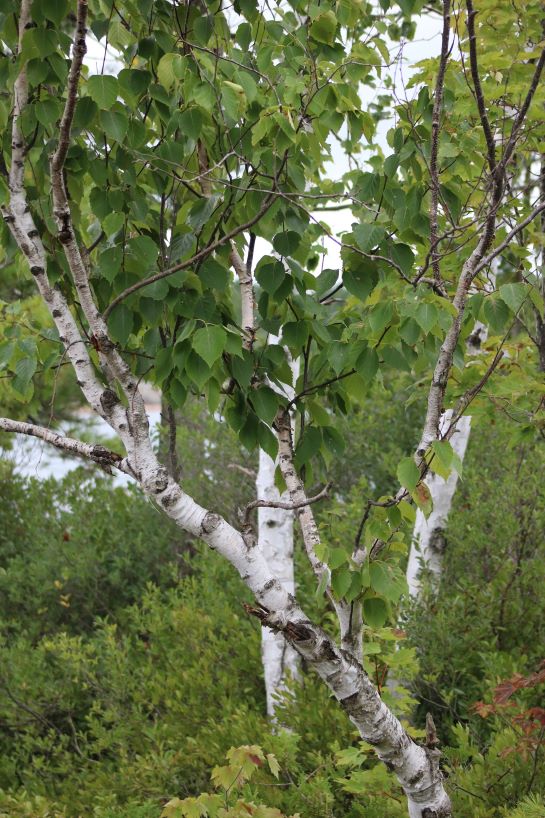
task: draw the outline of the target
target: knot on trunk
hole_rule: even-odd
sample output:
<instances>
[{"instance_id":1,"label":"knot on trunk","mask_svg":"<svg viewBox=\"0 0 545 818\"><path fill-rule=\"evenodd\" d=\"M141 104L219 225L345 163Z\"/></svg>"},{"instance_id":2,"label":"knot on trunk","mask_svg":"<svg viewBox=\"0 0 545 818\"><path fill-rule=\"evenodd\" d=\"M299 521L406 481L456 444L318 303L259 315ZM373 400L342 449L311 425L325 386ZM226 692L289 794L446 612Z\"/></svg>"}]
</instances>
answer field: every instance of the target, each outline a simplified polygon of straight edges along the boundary
<instances>
[{"instance_id":1,"label":"knot on trunk","mask_svg":"<svg viewBox=\"0 0 545 818\"><path fill-rule=\"evenodd\" d=\"M221 518L220 515L208 512L205 516L202 522L201 527L201 531L203 535L208 535L212 533L217 529L221 522Z\"/></svg>"}]
</instances>

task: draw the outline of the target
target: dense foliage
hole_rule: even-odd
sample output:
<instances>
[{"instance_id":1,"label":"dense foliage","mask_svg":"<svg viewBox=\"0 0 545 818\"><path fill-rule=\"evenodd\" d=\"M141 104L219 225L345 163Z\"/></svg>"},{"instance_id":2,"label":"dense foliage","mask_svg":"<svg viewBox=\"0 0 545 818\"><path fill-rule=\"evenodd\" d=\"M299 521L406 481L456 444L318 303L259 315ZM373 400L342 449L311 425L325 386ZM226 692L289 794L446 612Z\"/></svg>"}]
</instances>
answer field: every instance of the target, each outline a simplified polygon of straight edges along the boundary
<instances>
[{"instance_id":1,"label":"dense foliage","mask_svg":"<svg viewBox=\"0 0 545 818\"><path fill-rule=\"evenodd\" d=\"M544 714L537 698L545 673L534 640L542 630L534 587L542 581L542 490L534 475L541 456L545 346L543 239L545 220L543 7L539 1L434 4L442 34L436 59L419 62L400 99L391 74L397 43L412 35L425 0L264 0L126 0L118 4L100 0L0 0L0 187L2 263L0 365L6 409L0 428L40 438L136 481L148 501L82 475L44 488L11 480L1 511L9 516L1 547L3 738L8 753L0 771L7 811L115 815L218 816L285 814L448 817L453 814L435 748L436 730L423 712L435 712L456 810L485 818L500 816L540 788ZM405 566L416 514L433 512L429 478L463 471L452 442L457 422L470 410L505 458L489 465L474 457L455 517L449 563L438 596L432 584L396 624L406 595ZM298 565L298 595L291 594L252 529L249 499L256 450L278 457L277 482L297 509L308 565ZM247 599L246 611L284 637L323 679L292 686L277 712L290 731L273 730L262 714L256 632L239 604ZM110 448L67 437L51 427L73 398L74 380L83 398L117 436ZM160 389L166 433L152 441L141 388L143 379ZM336 477L334 498L314 514L308 495ZM105 48L101 66L84 61L91 40ZM335 234L323 213L334 207L348 217ZM328 268L325 244L336 244L341 261ZM518 435L504 429L502 412L519 425ZM202 795L211 767L216 795ZM245 591L217 555L236 567ZM390 120L385 141L377 136L384 117ZM217 552L206 559L199 538ZM343 160L331 179L336 150ZM155 525L160 510L171 522Z\"/></svg>"}]
</instances>

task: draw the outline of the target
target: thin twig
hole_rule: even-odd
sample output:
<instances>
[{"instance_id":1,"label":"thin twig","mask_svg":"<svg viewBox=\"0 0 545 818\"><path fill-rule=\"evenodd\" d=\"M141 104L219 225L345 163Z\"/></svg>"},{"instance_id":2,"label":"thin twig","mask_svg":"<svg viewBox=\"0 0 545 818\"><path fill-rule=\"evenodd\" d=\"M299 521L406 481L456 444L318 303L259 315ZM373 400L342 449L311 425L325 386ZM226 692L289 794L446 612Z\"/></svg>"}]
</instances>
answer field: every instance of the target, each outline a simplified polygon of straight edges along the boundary
<instances>
[{"instance_id":1,"label":"thin twig","mask_svg":"<svg viewBox=\"0 0 545 818\"><path fill-rule=\"evenodd\" d=\"M252 511L257 508L276 508L286 510L294 510L311 505L327 497L333 483L329 482L319 493L311 497L295 502L270 501L259 499L248 503L241 517L246 526L249 522L249 517Z\"/></svg>"}]
</instances>

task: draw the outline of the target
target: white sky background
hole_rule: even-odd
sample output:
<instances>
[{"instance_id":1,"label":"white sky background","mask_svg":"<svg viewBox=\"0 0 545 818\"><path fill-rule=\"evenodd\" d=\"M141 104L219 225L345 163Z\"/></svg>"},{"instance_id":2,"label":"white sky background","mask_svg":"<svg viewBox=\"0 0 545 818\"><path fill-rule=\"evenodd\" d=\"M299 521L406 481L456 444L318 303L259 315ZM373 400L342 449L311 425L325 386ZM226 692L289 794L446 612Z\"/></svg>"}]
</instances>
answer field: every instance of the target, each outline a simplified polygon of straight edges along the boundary
<instances>
[{"instance_id":1,"label":"white sky background","mask_svg":"<svg viewBox=\"0 0 545 818\"><path fill-rule=\"evenodd\" d=\"M423 15L418 22L414 40L405 43L400 47L397 43L392 50L392 58L398 53L398 58L390 69L384 69L384 77L388 72L393 79L396 98L402 101L409 94L414 97L419 89L406 89L405 85L414 71L410 68L418 61L439 55L442 25L438 15ZM12 450L1 454L13 461L19 474L43 479L50 476L63 477L71 470L81 464L80 460L62 457L50 446L36 439L16 435ZM113 51L107 49L105 54L104 42L100 43L94 38L88 37L88 50L85 61L92 73L105 73L116 74L119 69L119 64ZM333 235L337 236L344 231L349 230L353 218L349 209L340 211L318 212L315 217L328 224ZM333 140L330 167L331 179L339 178L349 169L347 159L337 142ZM325 236L324 243L325 250L324 267L340 269L340 247L333 241ZM396 123L392 120L380 123L377 141L387 156L391 151L386 142L386 133ZM366 88L362 94L364 103L371 103L381 89ZM256 257L269 253L271 248L265 240L259 240L256 247ZM97 418L94 425L99 434L108 435L111 430L102 420ZM153 427L159 422L159 413L155 410L149 414ZM116 484L125 484L128 478L118 474L115 479Z\"/></svg>"}]
</instances>

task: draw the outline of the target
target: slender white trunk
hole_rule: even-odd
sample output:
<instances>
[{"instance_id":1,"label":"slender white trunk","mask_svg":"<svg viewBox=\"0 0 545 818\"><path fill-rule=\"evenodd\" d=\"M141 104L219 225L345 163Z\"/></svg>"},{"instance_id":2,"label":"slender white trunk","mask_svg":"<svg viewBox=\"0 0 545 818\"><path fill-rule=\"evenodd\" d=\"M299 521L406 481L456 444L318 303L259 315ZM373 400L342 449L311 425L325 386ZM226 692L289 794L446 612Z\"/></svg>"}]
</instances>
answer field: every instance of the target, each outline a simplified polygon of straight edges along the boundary
<instances>
[{"instance_id":1,"label":"slender white trunk","mask_svg":"<svg viewBox=\"0 0 545 818\"><path fill-rule=\"evenodd\" d=\"M258 509L258 543L271 570L288 593L295 594L293 557L294 549L294 514L292 510L265 507ZM297 677L299 669L299 658L297 653L286 641L282 634L263 626L262 631L262 659L267 702L267 714L273 719L279 695L284 690L287 676ZM256 481L257 497L266 501L279 502L290 502L287 493L280 494L275 484L276 463L261 449L259 455L259 468Z\"/></svg>"},{"instance_id":2,"label":"slender white trunk","mask_svg":"<svg viewBox=\"0 0 545 818\"><path fill-rule=\"evenodd\" d=\"M421 510L417 511L407 570L407 579L410 597L418 596L420 588L420 575L422 571L431 571L436 581L440 579L443 556L446 544L445 531L458 480L458 474L453 470L446 480L432 472L426 479L433 503L433 510L427 519ZM453 449L463 462L469 438L471 426L471 416L459 418L454 433L450 441ZM448 429L452 416L452 410L447 410L442 417L440 427L441 436Z\"/></svg>"},{"instance_id":3,"label":"slender white trunk","mask_svg":"<svg viewBox=\"0 0 545 818\"><path fill-rule=\"evenodd\" d=\"M295 595L294 559L294 510L262 507L258 509L258 544L273 572L288 593ZM286 680L288 675L294 678L298 677L300 661L297 653L280 632L262 627L262 660L267 703L267 715L274 720L276 706L279 696L286 688ZM259 465L256 483L257 498L272 502L290 502L291 498L288 491L281 495L275 483L275 474L278 461L274 462L269 455L260 449L259 454ZM299 361L289 358L293 381L293 387L285 386L285 394L290 400L295 396L295 385L299 372ZM271 343L278 343L277 336L270 336ZM271 383L271 387L278 391L278 387ZM293 432L293 418L291 424Z\"/></svg>"},{"instance_id":4,"label":"slender white trunk","mask_svg":"<svg viewBox=\"0 0 545 818\"><path fill-rule=\"evenodd\" d=\"M418 597L421 585L420 580L420 572L431 572L433 582L436 587L440 580L446 543L446 536L445 532L458 480L458 474L453 469L447 480L433 473L429 474L425 481L430 491L433 507L431 514L426 518L420 508L417 512L406 573L410 597ZM462 416L457 421L450 442L453 449L463 463L471 431L471 416ZM471 355L478 355L488 334L488 327L477 321L474 329L467 341L467 352ZM438 439L442 438L450 427L453 414L452 410L446 410L440 418ZM493 260L487 288L490 291L494 290L498 260Z\"/></svg>"}]
</instances>

